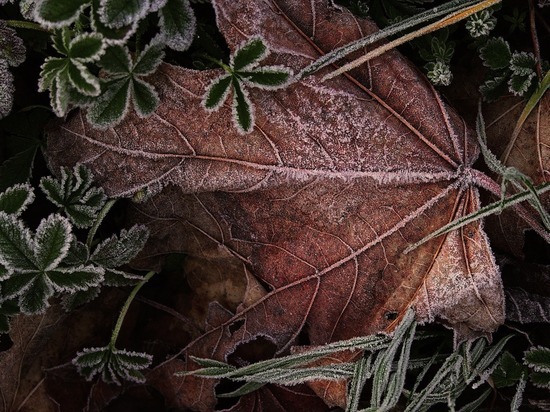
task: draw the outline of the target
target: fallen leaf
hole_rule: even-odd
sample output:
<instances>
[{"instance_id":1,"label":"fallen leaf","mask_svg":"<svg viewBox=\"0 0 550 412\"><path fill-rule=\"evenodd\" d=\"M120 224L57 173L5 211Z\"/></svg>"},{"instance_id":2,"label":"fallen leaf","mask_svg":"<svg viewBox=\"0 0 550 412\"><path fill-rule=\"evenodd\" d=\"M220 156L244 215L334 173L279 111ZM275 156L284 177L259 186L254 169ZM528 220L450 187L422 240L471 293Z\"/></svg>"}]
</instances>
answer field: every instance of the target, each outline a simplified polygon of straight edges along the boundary
<instances>
[{"instance_id":1,"label":"fallen leaf","mask_svg":"<svg viewBox=\"0 0 550 412\"><path fill-rule=\"evenodd\" d=\"M143 120L131 114L122 125L104 132L94 130L79 111L48 135L48 155L53 168L78 162L87 163L110 196L129 196L139 191L157 195L135 208L136 219L148 224L152 234L145 256L157 256L176 251L202 257L222 248L248 267L269 293L238 308L236 313L191 343L182 353L160 365L149 377L172 405L210 411L216 406L215 382L192 377L174 377L173 372L197 368L187 355L225 360L242 345L261 337L276 346L275 356L298 344L318 344L381 331L391 331L409 306L416 306L419 321L439 320L454 328L458 340L493 331L503 322L503 293L499 274L480 221L431 241L404 256L403 249L451 220L480 208L476 184L482 175L471 167L479 154L475 137L462 119L446 105L422 75L394 50L343 76L322 84L322 72L274 93L251 88L250 97L256 108L256 128L244 138L232 127L230 106L222 107L219 112L207 113L199 105L206 87L221 71L194 71L164 64L153 78L162 102L153 117ZM266 63L284 65L298 71L324 53L376 30L376 26L324 1L300 2L288 0L249 2L215 0L218 25L232 50L251 36L262 35L272 52Z\"/></svg>"},{"instance_id":2,"label":"fallen leaf","mask_svg":"<svg viewBox=\"0 0 550 412\"><path fill-rule=\"evenodd\" d=\"M488 107L486 115L487 134L492 151L498 156L504 165L514 167L532 179L535 184L541 184L550 181L550 94L546 93L525 121L517 135L513 134L517 122L525 105L525 100L516 98L503 98ZM487 224L487 229L495 247L519 257L524 257L525 231L529 229L528 225L511 210L505 210L502 214L489 217ZM541 197L545 205L550 208L550 195L546 194Z\"/></svg>"}]
</instances>

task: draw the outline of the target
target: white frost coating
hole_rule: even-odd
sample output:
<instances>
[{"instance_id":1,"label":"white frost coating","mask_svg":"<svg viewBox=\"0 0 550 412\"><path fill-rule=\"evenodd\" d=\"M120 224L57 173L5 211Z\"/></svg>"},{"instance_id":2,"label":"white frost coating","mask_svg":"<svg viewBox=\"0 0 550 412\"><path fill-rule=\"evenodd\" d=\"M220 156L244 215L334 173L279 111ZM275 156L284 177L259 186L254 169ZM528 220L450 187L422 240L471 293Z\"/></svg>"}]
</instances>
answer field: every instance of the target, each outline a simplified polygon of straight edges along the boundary
<instances>
[{"instance_id":1,"label":"white frost coating","mask_svg":"<svg viewBox=\"0 0 550 412\"><path fill-rule=\"evenodd\" d=\"M279 65L274 66L264 66L254 69L254 73L286 73L288 76L287 80L281 83L272 85L260 84L250 81L247 77L243 78L243 82L248 86L253 87L264 90L276 90L285 87L289 85L294 81L293 76L293 72L290 68Z\"/></svg>"},{"instance_id":2,"label":"white frost coating","mask_svg":"<svg viewBox=\"0 0 550 412\"><path fill-rule=\"evenodd\" d=\"M68 70L68 75L71 82L74 87L82 94L89 96L97 96L101 93L101 89L99 79L90 73L85 65L77 61L71 61L78 70L78 72L84 81L89 87L93 89L91 92L88 88L82 87L78 79L74 78L74 73L70 70Z\"/></svg>"},{"instance_id":3,"label":"white frost coating","mask_svg":"<svg viewBox=\"0 0 550 412\"><path fill-rule=\"evenodd\" d=\"M241 87L241 90L243 98L247 107L250 118L250 129L245 130L243 125L240 123L237 109L238 107L238 103L237 94L234 87L233 89L232 112L233 120L239 134L244 135L248 133L253 130L255 123L255 107L250 100L248 91L245 87Z\"/></svg>"},{"instance_id":4,"label":"white frost coating","mask_svg":"<svg viewBox=\"0 0 550 412\"><path fill-rule=\"evenodd\" d=\"M134 11L129 13L125 13L116 17L118 18L112 22L107 22L108 16L108 9L113 7L114 4L119 5L121 4L119 0L100 0L100 7L98 11L99 16L102 23L109 27L114 28L120 28L131 24L136 21L143 19L147 14L150 6L150 0L140 0L138 3L138 9Z\"/></svg>"},{"instance_id":5,"label":"white frost coating","mask_svg":"<svg viewBox=\"0 0 550 412\"><path fill-rule=\"evenodd\" d=\"M0 193L0 207L1 209L1 203L6 201L9 202L9 197L14 196L18 192L25 192L26 196L22 203L14 213L9 213L18 216L25 211L29 204L33 202L35 198L34 189L30 184L26 183L20 183L12 186ZM6 211L0 209L2 211Z\"/></svg>"},{"instance_id":6,"label":"white frost coating","mask_svg":"<svg viewBox=\"0 0 550 412\"><path fill-rule=\"evenodd\" d=\"M160 10L159 25L167 45L170 48L177 51L184 51L188 49L193 40L196 28L196 17L189 3L189 0L167 0L165 7ZM179 3L179 8L178 13L185 16L187 19L184 27L167 27L166 20L171 17L172 10L165 10L169 2Z\"/></svg>"},{"instance_id":7,"label":"white frost coating","mask_svg":"<svg viewBox=\"0 0 550 412\"><path fill-rule=\"evenodd\" d=\"M18 244L18 249L23 252L27 258L32 258L32 254L34 243L32 233L28 228L24 226L23 222L19 219L0 210L0 231L4 232L3 237L7 236L13 241ZM21 262L16 258L14 258L3 253L0 253L0 263L8 269L20 272L24 272L33 269L29 267L25 266L27 262ZM8 296L4 296L4 298L9 298Z\"/></svg>"},{"instance_id":8,"label":"white frost coating","mask_svg":"<svg viewBox=\"0 0 550 412\"><path fill-rule=\"evenodd\" d=\"M51 29L60 28L68 26L74 22L78 18L80 14L90 4L84 4L78 8L74 15L71 16L65 20L54 22L49 21L42 18L40 12L43 6L46 1L44 0L40 1L33 9L32 19L46 28ZM60 0L52 0L49 2L58 1Z\"/></svg>"},{"instance_id":9,"label":"white frost coating","mask_svg":"<svg viewBox=\"0 0 550 412\"><path fill-rule=\"evenodd\" d=\"M210 112L214 112L218 110L224 103L226 101L229 94L232 89L231 82L226 88L224 92L218 101L217 104L211 107L207 107L206 104L207 98L208 100L209 91L214 85L222 81L231 77L231 74L225 74L213 79L210 83L206 88L206 92L203 97L201 101L201 105L206 111Z\"/></svg>"},{"instance_id":10,"label":"white frost coating","mask_svg":"<svg viewBox=\"0 0 550 412\"><path fill-rule=\"evenodd\" d=\"M419 317L432 322L436 317L448 320L452 324L459 324L463 323L467 325L486 324L486 330L494 329L503 322L503 305L502 286L498 268L490 251L487 236L483 231L480 222L475 222L473 228L465 228L453 231L445 235L445 239L432 267L425 277L424 286L415 303ZM470 188L468 192L463 192L463 198L469 194L475 197L469 201L475 205L479 204L477 190ZM462 214L469 212L464 210L457 213Z\"/></svg>"},{"instance_id":11,"label":"white frost coating","mask_svg":"<svg viewBox=\"0 0 550 412\"><path fill-rule=\"evenodd\" d=\"M236 48L234 53L230 56L230 66L233 67L234 65L234 58L238 55L239 51L252 42L258 40L262 42L264 46L263 52L254 60L242 67L237 70L242 71L250 70L256 67L263 60L270 54L270 49L269 51L268 43L264 37L260 35L256 35L242 41Z\"/></svg>"},{"instance_id":12,"label":"white frost coating","mask_svg":"<svg viewBox=\"0 0 550 412\"><path fill-rule=\"evenodd\" d=\"M56 268L59 264L67 255L72 239L72 228L67 218L57 214L52 214L41 221L36 231L35 239L33 241L33 249L36 263L40 269L47 271ZM58 236L62 236L61 244L51 243L56 241ZM51 254L54 254L53 260Z\"/></svg>"}]
</instances>

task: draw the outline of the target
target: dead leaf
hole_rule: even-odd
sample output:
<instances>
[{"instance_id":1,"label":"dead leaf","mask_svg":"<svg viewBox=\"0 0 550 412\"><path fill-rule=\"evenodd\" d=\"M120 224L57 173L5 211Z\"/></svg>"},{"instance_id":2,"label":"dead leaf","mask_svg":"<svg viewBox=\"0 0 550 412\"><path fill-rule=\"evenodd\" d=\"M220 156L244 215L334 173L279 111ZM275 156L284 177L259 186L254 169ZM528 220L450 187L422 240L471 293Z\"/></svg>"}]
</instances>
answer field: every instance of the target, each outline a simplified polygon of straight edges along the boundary
<instances>
[{"instance_id":1,"label":"dead leaf","mask_svg":"<svg viewBox=\"0 0 550 412\"><path fill-rule=\"evenodd\" d=\"M541 184L550 181L550 94L546 93L537 106L528 117L517 135L513 134L516 124L525 105L525 100L516 98L503 98L488 107L486 116L487 131L490 147L506 166L514 167L532 179L535 184ZM529 226L511 210L505 210L502 214L489 217L487 225L488 231L495 247L519 257L523 257L524 235ZM546 206L550 208L550 195L545 194L542 198Z\"/></svg>"},{"instance_id":2,"label":"dead leaf","mask_svg":"<svg viewBox=\"0 0 550 412\"><path fill-rule=\"evenodd\" d=\"M459 339L495 330L503 321L503 295L501 281L486 236L479 221L428 243L405 256L403 249L451 220L480 208L476 182L481 174L470 167L479 154L475 138L462 119L444 103L423 76L397 52L389 52L348 75L321 84L318 74L275 93L252 89L250 95L255 105L257 122L254 132L244 138L232 128L230 106L208 115L200 106L201 97L210 81L221 72L211 71L200 72L164 65L153 78L162 102L156 113L145 121L132 114L122 125L102 133L90 127L79 112L48 135L48 155L53 168L82 161L91 168L110 195L128 196L141 189L158 195L136 208L137 220L148 223L152 234L146 255L157 256L176 251L202 257L222 248L246 265L270 293L238 308L234 315L193 342L180 354L225 359L241 345L261 337L271 342L279 355L295 344L318 344L392 329L409 306L416 306L420 321L440 320L454 328ZM371 21L361 20L323 0L299 2L288 0L245 2L215 0L217 22L231 49L253 35L262 35L272 51L268 64L283 64L298 71L320 55L377 29ZM193 362L175 358L159 366L150 377L172 405L210 411L215 407L214 382L191 377L173 377L174 372L197 367Z\"/></svg>"}]
</instances>

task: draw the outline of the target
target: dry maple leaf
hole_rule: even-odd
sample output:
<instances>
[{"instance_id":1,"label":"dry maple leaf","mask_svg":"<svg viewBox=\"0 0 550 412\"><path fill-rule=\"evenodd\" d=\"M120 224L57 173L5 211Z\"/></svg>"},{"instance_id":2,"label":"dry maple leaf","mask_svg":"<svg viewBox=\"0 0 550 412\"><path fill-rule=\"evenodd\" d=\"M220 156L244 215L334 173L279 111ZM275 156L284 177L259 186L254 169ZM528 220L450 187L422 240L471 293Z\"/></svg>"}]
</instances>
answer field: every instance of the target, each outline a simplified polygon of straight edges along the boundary
<instances>
[{"instance_id":1,"label":"dry maple leaf","mask_svg":"<svg viewBox=\"0 0 550 412\"><path fill-rule=\"evenodd\" d=\"M52 167L79 162L89 165L110 196L128 196L141 189L158 194L137 209L153 231L147 254L157 256L177 250L204 257L221 247L243 262L269 291L257 300L244 302L233 316L222 317L203 335L189 345L181 354L227 360L240 346L260 339L270 341L279 355L304 337L313 345L391 329L412 304L420 321L440 320L454 328L458 339L493 331L503 322L503 293L499 274L480 221L431 241L405 256L403 249L455 218L480 208L476 184L486 177L470 167L479 154L474 134L414 67L396 52L389 52L344 76L322 84L319 73L274 93L251 89L250 98L256 106L256 128L244 138L232 128L230 106L208 114L199 106L206 87L220 71L201 72L165 65L153 77L162 102L156 113L145 121L131 114L121 126L100 133L85 122L84 113L77 113L48 136L48 153ZM285 0L242 1L214 0L218 26L233 50L249 37L262 36L272 52L267 63L289 66L296 72L330 50L377 30L372 22L360 19L324 0L301 1ZM151 377L172 405L210 411L215 407L214 382L192 377L174 377L172 372L196 369L195 363L175 358L159 366ZM261 410L263 392L256 398L243 397L242 410Z\"/></svg>"}]
</instances>

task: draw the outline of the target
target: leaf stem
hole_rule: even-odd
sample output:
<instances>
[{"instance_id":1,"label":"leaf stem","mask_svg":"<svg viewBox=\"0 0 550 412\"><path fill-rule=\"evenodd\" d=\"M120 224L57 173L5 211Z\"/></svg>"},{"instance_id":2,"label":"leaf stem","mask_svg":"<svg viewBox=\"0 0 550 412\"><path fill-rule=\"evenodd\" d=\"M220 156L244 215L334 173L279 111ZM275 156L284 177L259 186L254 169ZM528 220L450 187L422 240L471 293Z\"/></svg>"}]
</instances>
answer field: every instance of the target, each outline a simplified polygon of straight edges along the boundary
<instances>
[{"instance_id":1,"label":"leaf stem","mask_svg":"<svg viewBox=\"0 0 550 412\"><path fill-rule=\"evenodd\" d=\"M434 238L467 225L473 222L498 212L504 207L509 207L530 199L534 196L532 190L526 190L509 197L503 200L499 200L469 214L456 219L442 227L405 249L404 253L407 254L421 245ZM536 195L540 195L546 192L550 191L550 183L546 183L541 185L534 187Z\"/></svg>"},{"instance_id":2,"label":"leaf stem","mask_svg":"<svg viewBox=\"0 0 550 412\"><path fill-rule=\"evenodd\" d=\"M202 54L202 57L216 64L222 68L228 73L233 74L233 71L230 66L227 65L220 60L214 58L207 54Z\"/></svg>"},{"instance_id":3,"label":"leaf stem","mask_svg":"<svg viewBox=\"0 0 550 412\"><path fill-rule=\"evenodd\" d=\"M114 351L115 345L125 317L128 310L137 293L145 283L147 283L156 272L154 271L149 271L145 276L137 285L135 285L122 308L113 331L109 344L109 348Z\"/></svg>"},{"instance_id":4,"label":"leaf stem","mask_svg":"<svg viewBox=\"0 0 550 412\"><path fill-rule=\"evenodd\" d=\"M358 66L375 57L379 56L388 51L415 38L422 36L451 25L472 15L498 3L502 0L483 0L482 2L450 14L442 19L421 28L411 33L406 34L375 49L361 57L353 61L348 63L323 77L323 81L329 80Z\"/></svg>"},{"instance_id":5,"label":"leaf stem","mask_svg":"<svg viewBox=\"0 0 550 412\"><path fill-rule=\"evenodd\" d=\"M550 72L549 70L541 81L538 87L529 99L524 108L517 122L514 130L511 136L510 141L507 146L505 151L501 157L501 161L505 164L524 124L529 115L544 95L546 91L550 88Z\"/></svg>"},{"instance_id":6,"label":"leaf stem","mask_svg":"<svg viewBox=\"0 0 550 412\"><path fill-rule=\"evenodd\" d=\"M52 33L47 29L34 22L17 20L6 20L6 24L11 27L16 28L32 30L45 32L48 33Z\"/></svg>"},{"instance_id":7,"label":"leaf stem","mask_svg":"<svg viewBox=\"0 0 550 412\"><path fill-rule=\"evenodd\" d=\"M116 203L117 199L109 199L105 204L102 209L99 213L97 218L90 230L87 237L86 244L89 249L91 248L93 240L97 231L97 230L108 213L115 203Z\"/></svg>"}]
</instances>

